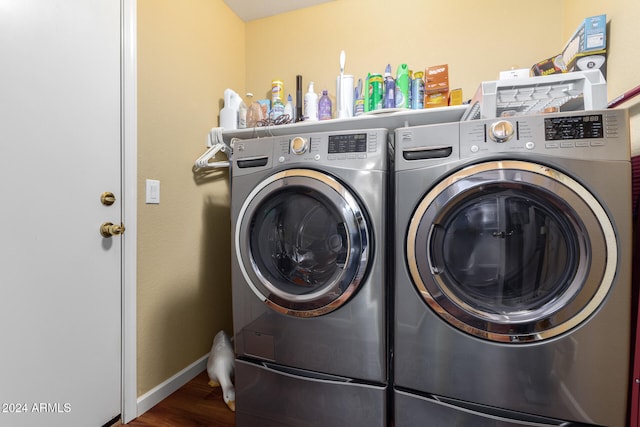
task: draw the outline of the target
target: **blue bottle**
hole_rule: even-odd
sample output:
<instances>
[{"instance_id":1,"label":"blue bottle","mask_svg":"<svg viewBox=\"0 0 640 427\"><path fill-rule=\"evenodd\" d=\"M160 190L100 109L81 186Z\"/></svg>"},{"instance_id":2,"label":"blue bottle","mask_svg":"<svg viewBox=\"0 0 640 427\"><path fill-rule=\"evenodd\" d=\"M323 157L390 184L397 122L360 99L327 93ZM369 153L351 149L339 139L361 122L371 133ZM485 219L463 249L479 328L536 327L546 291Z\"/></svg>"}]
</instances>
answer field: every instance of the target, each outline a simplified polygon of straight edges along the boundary
<instances>
[{"instance_id":1,"label":"blue bottle","mask_svg":"<svg viewBox=\"0 0 640 427\"><path fill-rule=\"evenodd\" d=\"M396 97L395 93L396 89L396 83L394 79L391 74L391 67L389 63L385 69L384 80L384 97L383 108L395 108L396 104Z\"/></svg>"}]
</instances>

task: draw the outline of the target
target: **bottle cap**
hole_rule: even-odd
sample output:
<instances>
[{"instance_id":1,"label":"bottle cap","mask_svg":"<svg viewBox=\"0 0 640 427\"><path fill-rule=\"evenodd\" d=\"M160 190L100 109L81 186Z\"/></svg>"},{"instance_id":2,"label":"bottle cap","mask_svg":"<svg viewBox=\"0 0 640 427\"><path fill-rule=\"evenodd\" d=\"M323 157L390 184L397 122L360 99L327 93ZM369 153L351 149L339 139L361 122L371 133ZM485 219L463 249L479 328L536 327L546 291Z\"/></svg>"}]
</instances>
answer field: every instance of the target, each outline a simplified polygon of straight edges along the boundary
<instances>
[{"instance_id":1,"label":"bottle cap","mask_svg":"<svg viewBox=\"0 0 640 427\"><path fill-rule=\"evenodd\" d=\"M386 67L384 75L386 77L390 77L391 75L391 66L389 63Z\"/></svg>"}]
</instances>

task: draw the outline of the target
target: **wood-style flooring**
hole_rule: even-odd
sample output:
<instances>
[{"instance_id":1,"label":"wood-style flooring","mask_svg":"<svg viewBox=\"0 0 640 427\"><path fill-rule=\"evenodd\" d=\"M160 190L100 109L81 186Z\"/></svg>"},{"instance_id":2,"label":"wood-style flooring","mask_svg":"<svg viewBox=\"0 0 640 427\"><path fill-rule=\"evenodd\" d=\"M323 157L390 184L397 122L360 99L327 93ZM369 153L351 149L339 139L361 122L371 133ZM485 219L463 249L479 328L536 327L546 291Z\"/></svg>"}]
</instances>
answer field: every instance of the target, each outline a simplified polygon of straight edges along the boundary
<instances>
[{"instance_id":1,"label":"wood-style flooring","mask_svg":"<svg viewBox=\"0 0 640 427\"><path fill-rule=\"evenodd\" d=\"M208 374L204 371L191 381L141 416L130 422L125 426L138 427L235 427L235 413L231 411L223 401L221 388L208 386Z\"/></svg>"}]
</instances>

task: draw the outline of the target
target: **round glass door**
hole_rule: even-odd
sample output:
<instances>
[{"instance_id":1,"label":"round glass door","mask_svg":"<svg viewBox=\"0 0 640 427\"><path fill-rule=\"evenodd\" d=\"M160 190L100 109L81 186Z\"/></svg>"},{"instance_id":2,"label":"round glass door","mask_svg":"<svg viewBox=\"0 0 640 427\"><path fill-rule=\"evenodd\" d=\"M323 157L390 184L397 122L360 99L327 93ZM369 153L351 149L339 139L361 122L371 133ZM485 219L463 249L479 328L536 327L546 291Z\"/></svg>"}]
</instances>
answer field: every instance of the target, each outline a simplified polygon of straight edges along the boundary
<instances>
[{"instance_id":1,"label":"round glass door","mask_svg":"<svg viewBox=\"0 0 640 427\"><path fill-rule=\"evenodd\" d=\"M343 185L328 175L313 170L295 169L275 174L260 184L249 196L241 209L236 228L236 251L243 274L248 284L260 299L277 311L290 315L306 317L322 315L336 309L345 303L358 288L365 273L370 251L370 238L365 216L355 198Z\"/></svg>"},{"instance_id":2,"label":"round glass door","mask_svg":"<svg viewBox=\"0 0 640 427\"><path fill-rule=\"evenodd\" d=\"M422 199L409 225L406 250L410 274L421 296L438 315L455 327L479 337L495 341L512 343L538 341L559 335L578 325L590 316L605 298L613 282L617 261L617 245L613 227L606 213L595 197L579 183L561 172L539 164L517 161L499 161L473 165L455 173L439 183Z\"/></svg>"}]
</instances>

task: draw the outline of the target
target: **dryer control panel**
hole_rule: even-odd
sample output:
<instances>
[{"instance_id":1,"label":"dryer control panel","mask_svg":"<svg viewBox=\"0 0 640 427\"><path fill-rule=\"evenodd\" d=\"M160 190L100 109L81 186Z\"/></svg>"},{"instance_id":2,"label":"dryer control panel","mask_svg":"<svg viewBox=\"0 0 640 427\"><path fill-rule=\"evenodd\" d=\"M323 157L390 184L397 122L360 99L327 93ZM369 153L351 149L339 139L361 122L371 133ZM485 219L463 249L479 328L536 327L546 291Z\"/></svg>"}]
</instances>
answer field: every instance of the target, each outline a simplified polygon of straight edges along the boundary
<instances>
[{"instance_id":1,"label":"dryer control panel","mask_svg":"<svg viewBox=\"0 0 640 427\"><path fill-rule=\"evenodd\" d=\"M629 157L629 131L627 110L606 110L586 111L519 116L460 122L460 157L462 158L485 154L511 152L531 153L578 158L604 160L621 160Z\"/></svg>"},{"instance_id":2,"label":"dryer control panel","mask_svg":"<svg viewBox=\"0 0 640 427\"><path fill-rule=\"evenodd\" d=\"M597 141L604 140L605 134L604 132L605 128L602 114L589 114L573 117L561 117L545 118L545 141L593 140ZM607 129L609 132L607 136L611 136L611 131L617 134L618 123L609 119L609 125Z\"/></svg>"}]
</instances>

